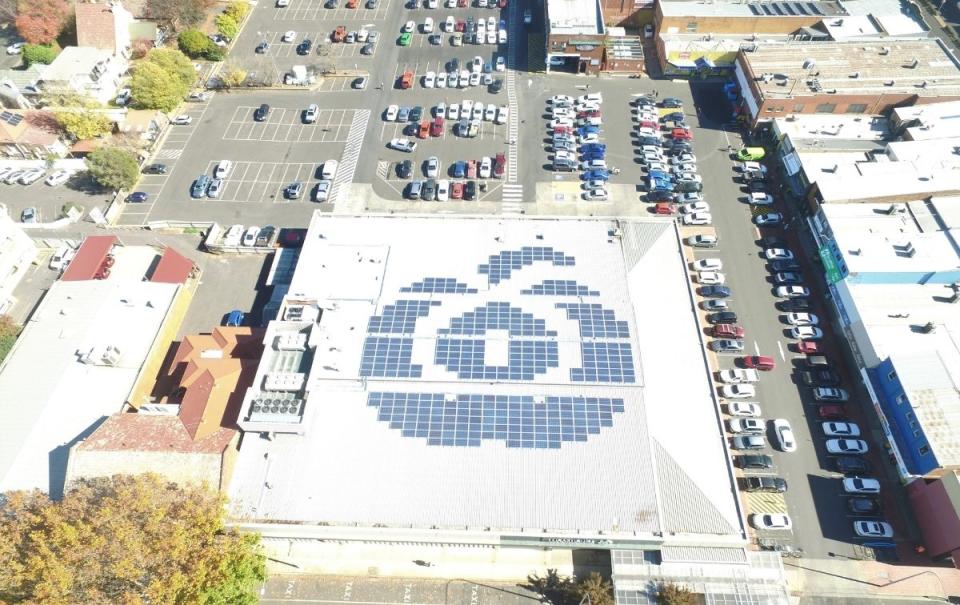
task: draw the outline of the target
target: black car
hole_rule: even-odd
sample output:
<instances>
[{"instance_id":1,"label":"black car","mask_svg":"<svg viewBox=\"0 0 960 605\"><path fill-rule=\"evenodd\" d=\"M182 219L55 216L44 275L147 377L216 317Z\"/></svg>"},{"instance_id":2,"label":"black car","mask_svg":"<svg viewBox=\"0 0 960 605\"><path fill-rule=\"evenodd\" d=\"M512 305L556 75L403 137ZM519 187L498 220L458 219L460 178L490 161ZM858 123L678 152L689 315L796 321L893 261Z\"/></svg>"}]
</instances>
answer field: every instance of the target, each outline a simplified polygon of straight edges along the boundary
<instances>
[{"instance_id":1,"label":"black car","mask_svg":"<svg viewBox=\"0 0 960 605\"><path fill-rule=\"evenodd\" d=\"M302 55L308 55L312 49L312 40L308 39L304 39L297 47L296 50L297 54Z\"/></svg>"},{"instance_id":2,"label":"black car","mask_svg":"<svg viewBox=\"0 0 960 605\"><path fill-rule=\"evenodd\" d=\"M358 89L358 90L366 88L367 80L367 76L362 76L354 79L351 85L353 89Z\"/></svg>"},{"instance_id":3,"label":"black car","mask_svg":"<svg viewBox=\"0 0 960 605\"><path fill-rule=\"evenodd\" d=\"M421 199L426 201L430 201L434 199L436 190L436 181L433 179L429 179L424 182L423 187L421 193Z\"/></svg>"},{"instance_id":4,"label":"black car","mask_svg":"<svg viewBox=\"0 0 960 605\"><path fill-rule=\"evenodd\" d=\"M270 46L267 41L261 41L257 46L254 51L258 54L266 53Z\"/></svg>"},{"instance_id":5,"label":"black car","mask_svg":"<svg viewBox=\"0 0 960 605\"><path fill-rule=\"evenodd\" d=\"M674 201L674 195L672 192L664 190L655 190L647 193L646 196L646 200L649 202L670 202Z\"/></svg>"},{"instance_id":6,"label":"black car","mask_svg":"<svg viewBox=\"0 0 960 605\"><path fill-rule=\"evenodd\" d=\"M743 182L762 182L766 180L765 174L760 171L750 170L741 173L740 177Z\"/></svg>"},{"instance_id":7,"label":"black car","mask_svg":"<svg viewBox=\"0 0 960 605\"><path fill-rule=\"evenodd\" d=\"M675 186L675 191L678 193L687 193L698 192L702 191L702 185L700 182L692 181L680 181Z\"/></svg>"},{"instance_id":8,"label":"black car","mask_svg":"<svg viewBox=\"0 0 960 605\"><path fill-rule=\"evenodd\" d=\"M847 507L849 512L854 515L863 516L872 516L880 513L881 507L879 500L873 498L863 497L852 497L847 500Z\"/></svg>"},{"instance_id":9,"label":"black car","mask_svg":"<svg viewBox=\"0 0 960 605\"><path fill-rule=\"evenodd\" d=\"M805 371L801 372L801 381L808 386L835 386L840 384L841 380L839 375L831 369L816 371Z\"/></svg>"},{"instance_id":10,"label":"black car","mask_svg":"<svg viewBox=\"0 0 960 605\"><path fill-rule=\"evenodd\" d=\"M375 49L375 43L366 43L361 49L361 55L372 55Z\"/></svg>"},{"instance_id":11,"label":"black car","mask_svg":"<svg viewBox=\"0 0 960 605\"><path fill-rule=\"evenodd\" d=\"M683 104L681 100L670 97L662 99L661 106L665 108L682 108Z\"/></svg>"},{"instance_id":12,"label":"black car","mask_svg":"<svg viewBox=\"0 0 960 605\"><path fill-rule=\"evenodd\" d=\"M464 199L469 200L475 199L477 192L477 186L476 182L471 180L465 183L464 194Z\"/></svg>"},{"instance_id":13,"label":"black car","mask_svg":"<svg viewBox=\"0 0 960 605\"><path fill-rule=\"evenodd\" d=\"M637 138L637 145L642 146L659 146L663 143L659 138L646 136L642 136Z\"/></svg>"},{"instance_id":14,"label":"black car","mask_svg":"<svg viewBox=\"0 0 960 605\"><path fill-rule=\"evenodd\" d=\"M324 3L324 7L327 9L336 9L338 6L338 0L328 0Z\"/></svg>"},{"instance_id":15,"label":"black car","mask_svg":"<svg viewBox=\"0 0 960 605\"><path fill-rule=\"evenodd\" d=\"M788 312L796 312L809 311L812 307L812 306L809 300L805 298L795 298L782 301L777 304L780 310Z\"/></svg>"},{"instance_id":16,"label":"black car","mask_svg":"<svg viewBox=\"0 0 960 605\"><path fill-rule=\"evenodd\" d=\"M735 458L735 465L742 469L768 469L773 468L774 464L773 459L767 455L749 454L751 455L742 455Z\"/></svg>"},{"instance_id":17,"label":"black car","mask_svg":"<svg viewBox=\"0 0 960 605\"><path fill-rule=\"evenodd\" d=\"M685 114L682 112L672 112L665 115L661 116L660 120L661 122L674 121L683 121L685 118Z\"/></svg>"},{"instance_id":18,"label":"black car","mask_svg":"<svg viewBox=\"0 0 960 605\"><path fill-rule=\"evenodd\" d=\"M255 121L261 122L266 120L269 114L270 110L270 106L264 103L259 106L255 111L253 116Z\"/></svg>"},{"instance_id":19,"label":"black car","mask_svg":"<svg viewBox=\"0 0 960 605\"><path fill-rule=\"evenodd\" d=\"M414 106L411 110L409 114L409 119L413 122L419 122L421 119L423 114L423 110L422 106Z\"/></svg>"},{"instance_id":20,"label":"black car","mask_svg":"<svg viewBox=\"0 0 960 605\"><path fill-rule=\"evenodd\" d=\"M707 315L707 321L712 324L732 324L737 322L737 316L735 312L729 311L722 311Z\"/></svg>"},{"instance_id":21,"label":"black car","mask_svg":"<svg viewBox=\"0 0 960 605\"><path fill-rule=\"evenodd\" d=\"M412 174L412 164L411 160L405 160L398 163L396 167L396 172L398 177L405 179L410 178Z\"/></svg>"},{"instance_id":22,"label":"black car","mask_svg":"<svg viewBox=\"0 0 960 605\"><path fill-rule=\"evenodd\" d=\"M168 170L167 164L156 163L145 166L142 171L145 174L155 174L160 175L167 174Z\"/></svg>"},{"instance_id":23,"label":"black car","mask_svg":"<svg viewBox=\"0 0 960 605\"><path fill-rule=\"evenodd\" d=\"M757 181L756 180L748 182L747 187L750 192L756 192L769 193L769 191L766 183L762 181Z\"/></svg>"},{"instance_id":24,"label":"black car","mask_svg":"<svg viewBox=\"0 0 960 605\"><path fill-rule=\"evenodd\" d=\"M764 492L783 493L787 491L787 484L784 479L777 477L747 477L744 481L745 491L752 492Z\"/></svg>"},{"instance_id":25,"label":"black car","mask_svg":"<svg viewBox=\"0 0 960 605\"><path fill-rule=\"evenodd\" d=\"M489 86L489 92L493 94L497 94L501 91L503 83L501 79L495 79Z\"/></svg>"},{"instance_id":26,"label":"black car","mask_svg":"<svg viewBox=\"0 0 960 605\"><path fill-rule=\"evenodd\" d=\"M141 191L137 191L128 195L125 202L132 203L144 203L148 201L148 193Z\"/></svg>"},{"instance_id":27,"label":"black car","mask_svg":"<svg viewBox=\"0 0 960 605\"><path fill-rule=\"evenodd\" d=\"M762 237L759 241L760 246L765 249L770 248L789 248L788 243L783 238L772 235Z\"/></svg>"},{"instance_id":28,"label":"black car","mask_svg":"<svg viewBox=\"0 0 960 605\"><path fill-rule=\"evenodd\" d=\"M862 458L853 456L842 456L834 459L835 466L838 471L845 474L861 474L869 472L871 468L870 462Z\"/></svg>"},{"instance_id":29,"label":"black car","mask_svg":"<svg viewBox=\"0 0 960 605\"><path fill-rule=\"evenodd\" d=\"M794 285L803 283L803 279L801 275L793 272L774 273L774 282L779 285Z\"/></svg>"},{"instance_id":30,"label":"black car","mask_svg":"<svg viewBox=\"0 0 960 605\"><path fill-rule=\"evenodd\" d=\"M269 225L262 227L256 239L256 246L266 246L271 243L273 238L276 233L276 227Z\"/></svg>"},{"instance_id":31,"label":"black car","mask_svg":"<svg viewBox=\"0 0 960 605\"><path fill-rule=\"evenodd\" d=\"M448 67L447 72L459 72L460 68L460 64L459 59L453 57L448 63Z\"/></svg>"},{"instance_id":32,"label":"black car","mask_svg":"<svg viewBox=\"0 0 960 605\"><path fill-rule=\"evenodd\" d=\"M668 155L679 155L685 153L692 153L693 149L692 146L682 141L677 142L664 144L664 152Z\"/></svg>"},{"instance_id":33,"label":"black car","mask_svg":"<svg viewBox=\"0 0 960 605\"><path fill-rule=\"evenodd\" d=\"M795 272L801 270L800 264L795 260L788 260L785 259L781 260L776 260L769 263L767 268L772 272Z\"/></svg>"}]
</instances>

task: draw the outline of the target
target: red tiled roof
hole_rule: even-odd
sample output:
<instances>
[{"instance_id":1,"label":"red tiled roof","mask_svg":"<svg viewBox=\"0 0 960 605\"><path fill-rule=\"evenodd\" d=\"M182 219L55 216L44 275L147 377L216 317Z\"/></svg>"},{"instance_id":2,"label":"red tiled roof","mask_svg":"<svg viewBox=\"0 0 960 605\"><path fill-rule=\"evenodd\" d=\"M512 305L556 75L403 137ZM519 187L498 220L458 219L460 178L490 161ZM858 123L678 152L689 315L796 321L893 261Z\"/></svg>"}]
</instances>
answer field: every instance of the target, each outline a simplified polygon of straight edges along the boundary
<instances>
[{"instance_id":1,"label":"red tiled roof","mask_svg":"<svg viewBox=\"0 0 960 605\"><path fill-rule=\"evenodd\" d=\"M42 128L34 124L32 118L36 116L43 116L52 115L45 112L26 112L10 109L4 109L10 113L24 118L15 127L4 121L0 121L0 143L28 145L50 145L56 142L59 137L55 132Z\"/></svg>"},{"instance_id":2,"label":"red tiled roof","mask_svg":"<svg viewBox=\"0 0 960 605\"><path fill-rule=\"evenodd\" d=\"M221 428L205 438L195 440L191 438L178 416L170 416L126 413L110 416L84 441L77 446L79 450L94 451L124 451L202 453L214 454L223 452L236 432L234 429Z\"/></svg>"},{"instance_id":3,"label":"red tiled roof","mask_svg":"<svg viewBox=\"0 0 960 605\"><path fill-rule=\"evenodd\" d=\"M159 261L150 278L150 282L169 283L184 283L189 276L194 266L193 262L171 248L167 247L164 251Z\"/></svg>"},{"instance_id":4,"label":"red tiled roof","mask_svg":"<svg viewBox=\"0 0 960 605\"><path fill-rule=\"evenodd\" d=\"M107 255L119 239L115 236L87 236L81 245L76 255L61 278L64 281L81 281L93 279Z\"/></svg>"},{"instance_id":5,"label":"red tiled roof","mask_svg":"<svg viewBox=\"0 0 960 605\"><path fill-rule=\"evenodd\" d=\"M114 53L116 49L116 39L114 15L108 3L78 3L76 5L76 21L77 45L96 48Z\"/></svg>"}]
</instances>

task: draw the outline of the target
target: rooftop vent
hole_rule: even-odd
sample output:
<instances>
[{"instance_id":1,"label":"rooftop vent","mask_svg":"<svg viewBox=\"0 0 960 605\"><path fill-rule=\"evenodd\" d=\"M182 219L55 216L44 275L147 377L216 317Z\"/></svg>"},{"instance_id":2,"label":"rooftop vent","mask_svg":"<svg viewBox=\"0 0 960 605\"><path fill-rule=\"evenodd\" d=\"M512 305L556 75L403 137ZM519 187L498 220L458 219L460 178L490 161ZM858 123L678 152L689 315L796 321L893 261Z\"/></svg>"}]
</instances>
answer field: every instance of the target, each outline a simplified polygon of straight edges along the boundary
<instances>
[{"instance_id":1,"label":"rooftop vent","mask_svg":"<svg viewBox=\"0 0 960 605\"><path fill-rule=\"evenodd\" d=\"M889 55L890 51L891 51L890 47L882 47L880 51L879 52L880 55Z\"/></svg>"},{"instance_id":2,"label":"rooftop vent","mask_svg":"<svg viewBox=\"0 0 960 605\"><path fill-rule=\"evenodd\" d=\"M807 69L808 70L814 68L816 65L816 61L812 58L809 58L805 59L802 65L803 69Z\"/></svg>"},{"instance_id":3,"label":"rooftop vent","mask_svg":"<svg viewBox=\"0 0 960 605\"><path fill-rule=\"evenodd\" d=\"M850 78L857 79L860 77L860 72L858 71L854 72L850 75Z\"/></svg>"},{"instance_id":4,"label":"rooftop vent","mask_svg":"<svg viewBox=\"0 0 960 605\"><path fill-rule=\"evenodd\" d=\"M884 86L892 87L895 83L895 80L888 80L884 82Z\"/></svg>"},{"instance_id":5,"label":"rooftop vent","mask_svg":"<svg viewBox=\"0 0 960 605\"><path fill-rule=\"evenodd\" d=\"M904 64L903 67L909 69L913 69L917 68L919 64L919 60L915 58L910 61Z\"/></svg>"}]
</instances>

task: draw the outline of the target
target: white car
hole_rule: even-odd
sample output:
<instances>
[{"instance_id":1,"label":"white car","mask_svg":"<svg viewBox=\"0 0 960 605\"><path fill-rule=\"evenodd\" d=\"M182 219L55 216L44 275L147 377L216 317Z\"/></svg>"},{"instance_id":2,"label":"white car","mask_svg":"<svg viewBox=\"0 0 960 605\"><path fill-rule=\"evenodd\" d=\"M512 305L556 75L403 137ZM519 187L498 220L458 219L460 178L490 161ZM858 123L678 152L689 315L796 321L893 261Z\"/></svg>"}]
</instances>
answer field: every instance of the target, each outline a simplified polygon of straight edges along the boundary
<instances>
[{"instance_id":1,"label":"white car","mask_svg":"<svg viewBox=\"0 0 960 605\"><path fill-rule=\"evenodd\" d=\"M502 56L497 56L495 64L495 70L501 72L505 71L505 58Z\"/></svg>"},{"instance_id":2,"label":"white car","mask_svg":"<svg viewBox=\"0 0 960 605\"><path fill-rule=\"evenodd\" d=\"M16 42L6 47L6 55L14 55L21 54L22 50L26 43L24 42Z\"/></svg>"},{"instance_id":3,"label":"white car","mask_svg":"<svg viewBox=\"0 0 960 605\"><path fill-rule=\"evenodd\" d=\"M188 125L192 123L192 116L185 114L181 114L172 119L171 123L175 125Z\"/></svg>"},{"instance_id":4,"label":"white car","mask_svg":"<svg viewBox=\"0 0 960 605\"><path fill-rule=\"evenodd\" d=\"M221 160L217 165L214 171L214 178L226 178L232 170L232 162L229 160Z\"/></svg>"},{"instance_id":5,"label":"white car","mask_svg":"<svg viewBox=\"0 0 960 605\"><path fill-rule=\"evenodd\" d=\"M477 102L473 107L472 112L471 119L476 120L482 120L485 108L484 104L481 102Z\"/></svg>"},{"instance_id":6,"label":"white car","mask_svg":"<svg viewBox=\"0 0 960 605\"><path fill-rule=\"evenodd\" d=\"M295 31L291 30L284 33L282 37L282 42L293 42L297 35Z\"/></svg>"},{"instance_id":7,"label":"white car","mask_svg":"<svg viewBox=\"0 0 960 605\"><path fill-rule=\"evenodd\" d=\"M854 521L854 531L857 536L872 538L892 538L894 533L892 526L888 522L880 521Z\"/></svg>"},{"instance_id":8,"label":"white car","mask_svg":"<svg viewBox=\"0 0 960 605\"><path fill-rule=\"evenodd\" d=\"M503 44L507 43L508 37L507 30L501 27L497 32L497 41L499 44Z\"/></svg>"},{"instance_id":9,"label":"white car","mask_svg":"<svg viewBox=\"0 0 960 605\"><path fill-rule=\"evenodd\" d=\"M706 271L698 273L698 283L702 285L721 285L725 284L725 276L722 272L709 271Z\"/></svg>"},{"instance_id":10,"label":"white car","mask_svg":"<svg viewBox=\"0 0 960 605\"><path fill-rule=\"evenodd\" d=\"M478 171L480 178L490 178L492 167L492 162L490 156L486 156L481 159Z\"/></svg>"},{"instance_id":11,"label":"white car","mask_svg":"<svg viewBox=\"0 0 960 605\"><path fill-rule=\"evenodd\" d=\"M719 271L723 269L723 264L721 260L717 258L705 258L693 262L692 266L695 271Z\"/></svg>"},{"instance_id":12,"label":"white car","mask_svg":"<svg viewBox=\"0 0 960 605\"><path fill-rule=\"evenodd\" d=\"M255 245L258 236L260 232L260 228L256 226L249 226L243 235L241 245L251 247Z\"/></svg>"},{"instance_id":13,"label":"white car","mask_svg":"<svg viewBox=\"0 0 960 605\"><path fill-rule=\"evenodd\" d=\"M49 268L58 271L65 269L66 267L76 254L76 250L66 244L57 249L57 250L50 259Z\"/></svg>"},{"instance_id":14,"label":"white car","mask_svg":"<svg viewBox=\"0 0 960 605\"><path fill-rule=\"evenodd\" d=\"M712 218L711 213L699 212L697 213L685 214L682 218L682 223L685 225L708 225L712 224Z\"/></svg>"},{"instance_id":15,"label":"white car","mask_svg":"<svg viewBox=\"0 0 960 605\"><path fill-rule=\"evenodd\" d=\"M432 71L428 71L424 76L423 84L424 88L434 88L436 80L436 73Z\"/></svg>"},{"instance_id":16,"label":"white car","mask_svg":"<svg viewBox=\"0 0 960 605\"><path fill-rule=\"evenodd\" d=\"M703 201L702 193L697 192L691 192L687 193L681 193L676 196L676 202L683 204L701 201Z\"/></svg>"},{"instance_id":17,"label":"white car","mask_svg":"<svg viewBox=\"0 0 960 605\"><path fill-rule=\"evenodd\" d=\"M578 137L580 144L595 143L599 143L600 138L598 133L588 133L584 134L579 134Z\"/></svg>"},{"instance_id":18,"label":"white car","mask_svg":"<svg viewBox=\"0 0 960 605\"><path fill-rule=\"evenodd\" d=\"M590 170L596 169L607 170L607 165L605 161L606 160L599 159L595 160L591 160L585 161L581 163L581 170L585 171Z\"/></svg>"},{"instance_id":19,"label":"white car","mask_svg":"<svg viewBox=\"0 0 960 605\"><path fill-rule=\"evenodd\" d=\"M858 439L828 439L825 444L828 453L833 454L865 454L869 448L865 441Z\"/></svg>"},{"instance_id":20,"label":"white car","mask_svg":"<svg viewBox=\"0 0 960 605\"><path fill-rule=\"evenodd\" d=\"M685 214L700 212L703 213L710 213L710 207L708 203L703 201L699 201L697 202L693 202L681 205L680 207L680 211Z\"/></svg>"},{"instance_id":21,"label":"white car","mask_svg":"<svg viewBox=\"0 0 960 605\"><path fill-rule=\"evenodd\" d=\"M790 313L785 315L786 323L797 326L816 326L819 322L818 315L807 313Z\"/></svg>"},{"instance_id":22,"label":"white car","mask_svg":"<svg viewBox=\"0 0 960 605\"><path fill-rule=\"evenodd\" d=\"M703 309L710 312L728 310L729 306L727 301L723 299L708 299L701 302L701 304Z\"/></svg>"},{"instance_id":23,"label":"white car","mask_svg":"<svg viewBox=\"0 0 960 605\"><path fill-rule=\"evenodd\" d=\"M764 251L764 255L767 260L792 260L796 257L793 252L789 250L781 248L769 248Z\"/></svg>"},{"instance_id":24,"label":"white car","mask_svg":"<svg viewBox=\"0 0 960 605\"><path fill-rule=\"evenodd\" d=\"M399 113L399 105L389 105L386 110L385 115L385 121L391 122L396 121Z\"/></svg>"},{"instance_id":25,"label":"white car","mask_svg":"<svg viewBox=\"0 0 960 605\"><path fill-rule=\"evenodd\" d=\"M602 189L606 188L607 182L600 180L591 180L587 181L584 181L581 186L584 189L588 190L601 188Z\"/></svg>"},{"instance_id":26,"label":"white car","mask_svg":"<svg viewBox=\"0 0 960 605\"><path fill-rule=\"evenodd\" d=\"M723 385L720 387L720 391L723 397L730 399L743 399L755 397L756 393L754 386L750 384L731 384L729 385Z\"/></svg>"},{"instance_id":27,"label":"white car","mask_svg":"<svg viewBox=\"0 0 960 605\"><path fill-rule=\"evenodd\" d=\"M473 60L470 63L470 70L475 73L481 73L483 68L484 63L483 59L479 56L475 56Z\"/></svg>"},{"instance_id":28,"label":"white car","mask_svg":"<svg viewBox=\"0 0 960 605\"><path fill-rule=\"evenodd\" d=\"M449 193L450 185L448 179L442 179L438 181L437 180L436 198L437 201L447 201L449 197Z\"/></svg>"},{"instance_id":29,"label":"white car","mask_svg":"<svg viewBox=\"0 0 960 605\"><path fill-rule=\"evenodd\" d=\"M647 161L645 166L648 171L658 170L664 172L668 172L668 166L658 161Z\"/></svg>"},{"instance_id":30,"label":"white car","mask_svg":"<svg viewBox=\"0 0 960 605\"><path fill-rule=\"evenodd\" d=\"M575 112L568 108L564 107L555 107L551 109L551 115L554 119L561 118L575 118Z\"/></svg>"},{"instance_id":31,"label":"white car","mask_svg":"<svg viewBox=\"0 0 960 605\"><path fill-rule=\"evenodd\" d=\"M71 174L70 170L57 170L45 179L45 184L49 186L57 186L64 183L70 178Z\"/></svg>"},{"instance_id":32,"label":"white car","mask_svg":"<svg viewBox=\"0 0 960 605\"><path fill-rule=\"evenodd\" d=\"M437 88L447 88L447 74L441 72L437 74L435 86Z\"/></svg>"},{"instance_id":33,"label":"white car","mask_svg":"<svg viewBox=\"0 0 960 605\"><path fill-rule=\"evenodd\" d=\"M46 171L41 168L37 168L28 171L20 176L19 183L23 185L30 185L44 177Z\"/></svg>"},{"instance_id":34,"label":"white car","mask_svg":"<svg viewBox=\"0 0 960 605\"><path fill-rule=\"evenodd\" d=\"M761 409L758 403L752 402L747 402L735 401L728 404L727 405L728 414L732 416L749 417L759 417L761 414Z\"/></svg>"},{"instance_id":35,"label":"white car","mask_svg":"<svg viewBox=\"0 0 960 605\"><path fill-rule=\"evenodd\" d=\"M402 26L401 33L411 33L415 30L416 26L415 22L413 20L409 20Z\"/></svg>"},{"instance_id":36,"label":"white car","mask_svg":"<svg viewBox=\"0 0 960 605\"><path fill-rule=\"evenodd\" d=\"M781 450L785 452L795 452L797 448L796 440L790 424L786 419L775 419L772 424Z\"/></svg>"},{"instance_id":37,"label":"white car","mask_svg":"<svg viewBox=\"0 0 960 605\"><path fill-rule=\"evenodd\" d=\"M814 340L818 340L822 338L823 334L822 330L820 328L812 326L797 326L790 329L791 336L795 339Z\"/></svg>"},{"instance_id":38,"label":"white car","mask_svg":"<svg viewBox=\"0 0 960 605\"><path fill-rule=\"evenodd\" d=\"M304 113L304 122L309 123L315 123L318 116L319 110L319 106L316 104L309 104Z\"/></svg>"},{"instance_id":39,"label":"white car","mask_svg":"<svg viewBox=\"0 0 960 605\"><path fill-rule=\"evenodd\" d=\"M843 490L847 493L860 494L880 494L881 486L878 480L871 478L850 477L842 480Z\"/></svg>"},{"instance_id":40,"label":"white car","mask_svg":"<svg viewBox=\"0 0 960 605\"><path fill-rule=\"evenodd\" d=\"M561 118L559 119L555 119L550 122L549 127L552 129L558 127L568 127L572 128L573 124L573 120L568 118Z\"/></svg>"},{"instance_id":41,"label":"white car","mask_svg":"<svg viewBox=\"0 0 960 605\"><path fill-rule=\"evenodd\" d=\"M679 172L675 174L677 181L688 181L700 183L702 182L702 178L699 174L692 172Z\"/></svg>"},{"instance_id":42,"label":"white car","mask_svg":"<svg viewBox=\"0 0 960 605\"><path fill-rule=\"evenodd\" d=\"M587 118L582 118L577 121L578 126L602 126L602 118L598 117L585 117Z\"/></svg>"},{"instance_id":43,"label":"white car","mask_svg":"<svg viewBox=\"0 0 960 605\"><path fill-rule=\"evenodd\" d=\"M470 118L474 104L472 100L467 99L462 102L461 109L461 117L464 119L470 119Z\"/></svg>"},{"instance_id":44,"label":"white car","mask_svg":"<svg viewBox=\"0 0 960 605\"><path fill-rule=\"evenodd\" d=\"M318 182L314 192L314 201L323 202L328 199L330 190L332 186L332 182L328 180L322 180Z\"/></svg>"},{"instance_id":45,"label":"white car","mask_svg":"<svg viewBox=\"0 0 960 605\"><path fill-rule=\"evenodd\" d=\"M729 384L739 384L754 383L759 381L759 375L757 371L753 369L727 369L718 371L718 378L721 382Z\"/></svg>"},{"instance_id":46,"label":"white car","mask_svg":"<svg viewBox=\"0 0 960 605\"><path fill-rule=\"evenodd\" d=\"M413 152L417 148L417 143L406 138L395 138L390 141L388 146L393 149L409 153Z\"/></svg>"},{"instance_id":47,"label":"white car","mask_svg":"<svg viewBox=\"0 0 960 605\"><path fill-rule=\"evenodd\" d=\"M734 434L763 434L765 431L765 424L763 419L757 418L735 418L728 421L730 432Z\"/></svg>"},{"instance_id":48,"label":"white car","mask_svg":"<svg viewBox=\"0 0 960 605\"><path fill-rule=\"evenodd\" d=\"M781 298L788 298L807 297L810 295L810 291L806 287L800 286L778 286L775 291L777 296Z\"/></svg>"},{"instance_id":49,"label":"white car","mask_svg":"<svg viewBox=\"0 0 960 605\"><path fill-rule=\"evenodd\" d=\"M747 161L740 163L737 167L741 172L745 172L758 171L764 174L768 173L767 172L767 168L762 164L758 162L752 161Z\"/></svg>"},{"instance_id":50,"label":"white car","mask_svg":"<svg viewBox=\"0 0 960 605\"><path fill-rule=\"evenodd\" d=\"M440 163L439 159L435 156L432 156L427 159L425 166L425 173L428 178L435 178L439 175Z\"/></svg>"},{"instance_id":51,"label":"white car","mask_svg":"<svg viewBox=\"0 0 960 605\"><path fill-rule=\"evenodd\" d=\"M460 117L460 106L456 103L451 103L447 111L447 118L451 120L458 120Z\"/></svg>"},{"instance_id":52,"label":"white car","mask_svg":"<svg viewBox=\"0 0 960 605\"><path fill-rule=\"evenodd\" d=\"M481 73L472 73L469 75L468 84L470 86L479 86L481 81Z\"/></svg>"},{"instance_id":53,"label":"white car","mask_svg":"<svg viewBox=\"0 0 960 605\"><path fill-rule=\"evenodd\" d=\"M441 102L435 107L433 112L435 117L446 118L447 107L445 103Z\"/></svg>"},{"instance_id":54,"label":"white car","mask_svg":"<svg viewBox=\"0 0 960 605\"><path fill-rule=\"evenodd\" d=\"M553 105L573 105L574 101L573 97L566 95L555 95L548 101Z\"/></svg>"},{"instance_id":55,"label":"white car","mask_svg":"<svg viewBox=\"0 0 960 605\"><path fill-rule=\"evenodd\" d=\"M115 104L121 106L127 105L131 99L131 88L122 88L115 100Z\"/></svg>"},{"instance_id":56,"label":"white car","mask_svg":"<svg viewBox=\"0 0 960 605\"><path fill-rule=\"evenodd\" d=\"M751 514L749 518L751 524L754 528L764 530L792 530L792 523L790 517L785 514L767 514L759 513L757 514Z\"/></svg>"},{"instance_id":57,"label":"white car","mask_svg":"<svg viewBox=\"0 0 960 605\"><path fill-rule=\"evenodd\" d=\"M859 437L861 433L859 427L856 423L844 422L823 422L821 424L824 435L832 437Z\"/></svg>"},{"instance_id":58,"label":"white car","mask_svg":"<svg viewBox=\"0 0 960 605\"><path fill-rule=\"evenodd\" d=\"M453 16L448 16L444 22L444 30L451 33L455 30L455 26L456 22Z\"/></svg>"},{"instance_id":59,"label":"white car","mask_svg":"<svg viewBox=\"0 0 960 605\"><path fill-rule=\"evenodd\" d=\"M673 172L678 174L687 172L691 173L695 173L697 170L697 165L690 163L680 163L682 164L677 164L672 167Z\"/></svg>"},{"instance_id":60,"label":"white car","mask_svg":"<svg viewBox=\"0 0 960 605\"><path fill-rule=\"evenodd\" d=\"M681 154L674 156L670 158L670 163L676 165L688 163L696 163L698 158L692 153L686 152Z\"/></svg>"},{"instance_id":61,"label":"white car","mask_svg":"<svg viewBox=\"0 0 960 605\"><path fill-rule=\"evenodd\" d=\"M751 192L748 202L754 205L769 206L774 203L774 198L770 194L762 192Z\"/></svg>"},{"instance_id":62,"label":"white car","mask_svg":"<svg viewBox=\"0 0 960 605\"><path fill-rule=\"evenodd\" d=\"M659 135L658 131L648 127L642 127L637 129L637 132L640 137L655 137Z\"/></svg>"},{"instance_id":63,"label":"white car","mask_svg":"<svg viewBox=\"0 0 960 605\"><path fill-rule=\"evenodd\" d=\"M579 96L576 100L577 103L590 103L590 102L599 104L603 102L602 93L590 93Z\"/></svg>"},{"instance_id":64,"label":"white car","mask_svg":"<svg viewBox=\"0 0 960 605\"><path fill-rule=\"evenodd\" d=\"M587 201L606 201L608 198L608 193L606 189L602 188L596 188L587 191L582 194L583 199Z\"/></svg>"}]
</instances>

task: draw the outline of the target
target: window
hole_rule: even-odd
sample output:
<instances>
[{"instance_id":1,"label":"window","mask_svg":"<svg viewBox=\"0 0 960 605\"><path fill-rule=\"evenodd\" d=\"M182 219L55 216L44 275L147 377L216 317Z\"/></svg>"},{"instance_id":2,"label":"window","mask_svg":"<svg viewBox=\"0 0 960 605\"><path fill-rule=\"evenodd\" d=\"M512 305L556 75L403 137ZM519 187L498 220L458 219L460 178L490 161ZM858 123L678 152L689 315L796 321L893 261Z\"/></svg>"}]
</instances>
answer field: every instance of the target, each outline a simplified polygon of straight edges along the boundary
<instances>
[{"instance_id":1,"label":"window","mask_svg":"<svg viewBox=\"0 0 960 605\"><path fill-rule=\"evenodd\" d=\"M793 112L798 113L804 112L805 104L795 104L793 108Z\"/></svg>"},{"instance_id":2,"label":"window","mask_svg":"<svg viewBox=\"0 0 960 605\"><path fill-rule=\"evenodd\" d=\"M918 427L917 423L914 421L910 421L909 424L910 428L915 429L919 428Z\"/></svg>"},{"instance_id":3,"label":"window","mask_svg":"<svg viewBox=\"0 0 960 605\"><path fill-rule=\"evenodd\" d=\"M688 22L687 26L686 27L687 32L696 32L698 28L698 23L696 22Z\"/></svg>"},{"instance_id":4,"label":"window","mask_svg":"<svg viewBox=\"0 0 960 605\"><path fill-rule=\"evenodd\" d=\"M816 113L834 113L836 108L836 104L832 103L825 103L816 105Z\"/></svg>"},{"instance_id":5,"label":"window","mask_svg":"<svg viewBox=\"0 0 960 605\"><path fill-rule=\"evenodd\" d=\"M919 430L915 430L914 432L913 430L913 435L915 438L919 438L921 435L921 431Z\"/></svg>"},{"instance_id":6,"label":"window","mask_svg":"<svg viewBox=\"0 0 960 605\"><path fill-rule=\"evenodd\" d=\"M867 104L850 104L848 106L847 113L865 113L867 108Z\"/></svg>"},{"instance_id":7,"label":"window","mask_svg":"<svg viewBox=\"0 0 960 605\"><path fill-rule=\"evenodd\" d=\"M898 405L901 405L907 401L907 396L902 393L896 397L896 401Z\"/></svg>"},{"instance_id":8,"label":"window","mask_svg":"<svg viewBox=\"0 0 960 605\"><path fill-rule=\"evenodd\" d=\"M909 411L905 413L905 418L909 420L914 418L914 416L913 412Z\"/></svg>"},{"instance_id":9,"label":"window","mask_svg":"<svg viewBox=\"0 0 960 605\"><path fill-rule=\"evenodd\" d=\"M897 374L895 370L893 370L887 374L888 381L892 381L896 379L897 378Z\"/></svg>"},{"instance_id":10,"label":"window","mask_svg":"<svg viewBox=\"0 0 960 605\"><path fill-rule=\"evenodd\" d=\"M930 451L928 446L925 445L920 447L918 451L920 455L925 455L929 454Z\"/></svg>"}]
</instances>

